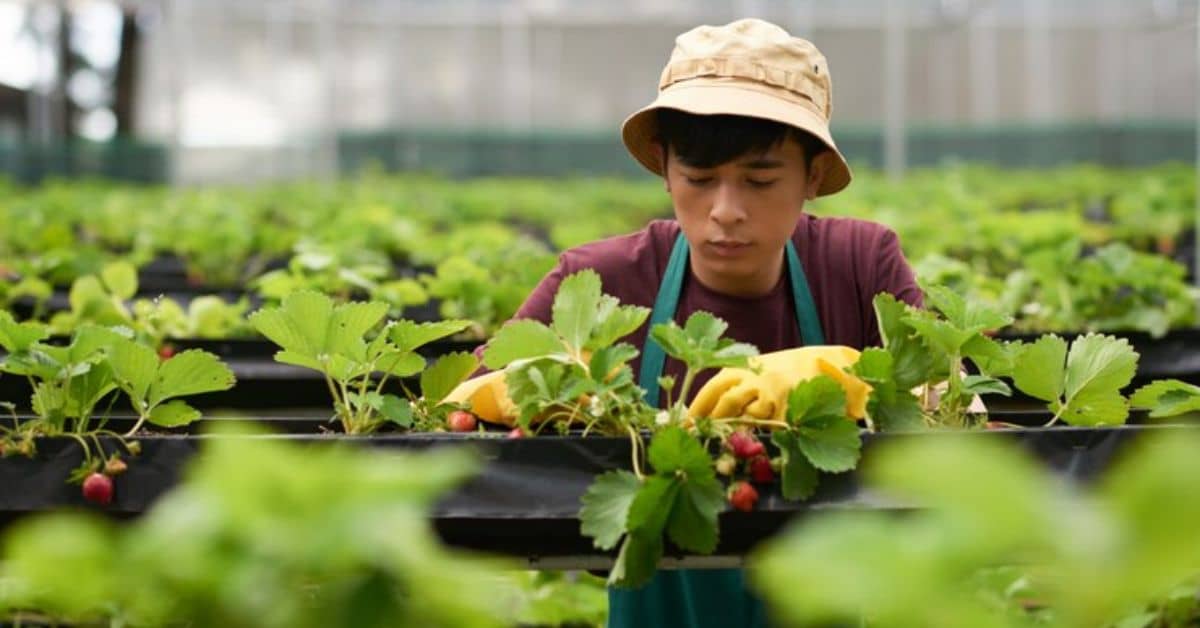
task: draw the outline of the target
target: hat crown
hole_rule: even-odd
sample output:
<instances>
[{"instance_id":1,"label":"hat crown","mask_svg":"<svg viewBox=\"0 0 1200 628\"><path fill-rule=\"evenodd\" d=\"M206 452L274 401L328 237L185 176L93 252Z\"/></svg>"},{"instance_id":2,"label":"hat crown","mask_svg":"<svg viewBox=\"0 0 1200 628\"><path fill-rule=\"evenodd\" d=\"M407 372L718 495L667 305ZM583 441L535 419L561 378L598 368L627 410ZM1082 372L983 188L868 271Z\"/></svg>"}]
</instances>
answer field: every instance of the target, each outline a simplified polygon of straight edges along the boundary
<instances>
[{"instance_id":1,"label":"hat crown","mask_svg":"<svg viewBox=\"0 0 1200 628\"><path fill-rule=\"evenodd\" d=\"M669 61L662 74L659 86L660 91L680 82L699 77L713 77L753 81L785 90L810 102L828 122L832 114L831 81L825 58L811 42L791 35L780 26L758 19L747 17L722 26L699 26L678 36Z\"/></svg>"}]
</instances>

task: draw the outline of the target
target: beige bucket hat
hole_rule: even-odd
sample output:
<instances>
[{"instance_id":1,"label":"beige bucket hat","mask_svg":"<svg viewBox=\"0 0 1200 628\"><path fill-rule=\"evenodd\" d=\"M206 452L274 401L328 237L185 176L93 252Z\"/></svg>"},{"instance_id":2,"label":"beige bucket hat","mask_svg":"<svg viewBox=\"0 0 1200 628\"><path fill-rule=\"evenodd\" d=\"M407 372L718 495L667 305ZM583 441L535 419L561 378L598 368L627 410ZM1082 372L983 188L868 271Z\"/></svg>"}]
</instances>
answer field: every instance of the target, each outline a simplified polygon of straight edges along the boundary
<instances>
[{"instance_id":1,"label":"beige bucket hat","mask_svg":"<svg viewBox=\"0 0 1200 628\"><path fill-rule=\"evenodd\" d=\"M774 120L806 131L822 141L836 158L817 195L835 194L848 185L852 175L846 160L835 145L828 126L832 110L831 80L826 59L810 41L790 36L784 29L765 21L751 18L739 20L723 26L699 26L677 37L673 52L661 75L658 95L654 102L631 115L622 124L622 136L627 149L646 168L660 176L664 173L654 151L657 142L656 109L669 108L700 115L731 114Z\"/></svg>"}]
</instances>

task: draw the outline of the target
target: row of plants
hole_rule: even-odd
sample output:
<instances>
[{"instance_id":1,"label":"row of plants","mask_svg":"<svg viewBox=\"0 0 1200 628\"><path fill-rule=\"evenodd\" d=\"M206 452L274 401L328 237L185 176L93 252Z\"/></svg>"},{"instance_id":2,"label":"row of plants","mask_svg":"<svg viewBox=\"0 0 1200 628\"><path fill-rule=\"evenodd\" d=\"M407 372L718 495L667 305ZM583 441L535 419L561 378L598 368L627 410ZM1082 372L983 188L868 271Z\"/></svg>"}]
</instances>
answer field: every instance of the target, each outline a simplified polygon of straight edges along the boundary
<instances>
[{"instance_id":1,"label":"row of plants","mask_svg":"<svg viewBox=\"0 0 1200 628\"><path fill-rule=\"evenodd\" d=\"M142 297L177 291L233 291L216 297L235 304L243 296L255 306L276 303L293 290L314 289L342 298L389 302L395 315L473 319L475 338L485 338L510 315L564 247L640 228L649 218L670 216L668 200L659 183L609 180L478 180L463 182L421 177L368 175L332 184L302 183L241 189L167 190L86 182L54 183L31 189L13 188L0 207L7 228L0 246L0 306L23 305L34 319L70 305L60 292L83 276L99 276L116 260L140 269ZM1196 324L1188 273L1194 246L1189 239L1194 203L1194 172L1183 165L1119 172L1081 166L1047 173L958 166L918 172L898 183L864 170L847 192L811 204L817 215L845 215L875 219L896 229L908 255L926 281L951 281L974 298L986 299L1013 314L1015 331L1143 330L1156 335ZM155 278L164 261L181 264L174 270Z\"/></svg>"},{"instance_id":2,"label":"row of plants","mask_svg":"<svg viewBox=\"0 0 1200 628\"><path fill-rule=\"evenodd\" d=\"M550 325L525 320L501 328L483 353L483 364L504 370L518 415L515 438L550 433L629 439L629 467L599 474L581 499L580 532L602 550L618 552L607 582L613 586L637 586L651 577L668 546L693 554L711 554L719 541L718 514L730 510L755 511L760 490L777 490L784 499L802 501L814 495L821 477L857 469L865 438L875 432L913 433L984 428L987 422L967 410L974 395L1008 395L1013 387L1046 402L1047 425L1108 426L1125 423L1132 405L1159 419L1200 409L1200 388L1174 381L1154 382L1127 398L1120 393L1135 373L1138 356L1124 340L1096 334L1068 342L1051 334L1029 342L995 340L988 334L1009 321L1003 313L938 286L926 289L930 310L916 310L883 294L874 301L885 346L864 350L853 365L797 382L781 409L726 417L701 401L685 405L697 373L714 367L755 367L756 349L724 338L725 324L708 314L652 328L651 336L688 368L683 381L662 380L670 400L666 409L648 407L628 365L638 350L618 340L642 324L649 312L603 295L597 274L585 272L566 278L555 300ZM438 550L424 529L424 509L471 465L460 458L418 458L404 464L340 452L318 456L235 439L215 445L195 476L133 527L115 529L97 519L71 517L20 527L10 535L5 564L10 608L157 625L195 616L242 625L307 625L305 621L370 623L410 616L431 625L487 625L512 616L490 608L501 596L447 610L443 578L424 579L420 565L436 564L447 577L477 568ZM891 520L869 514L810 524L762 555L763 573L830 575L806 594L822 604L798 604L777 583L806 581L763 576L761 587L781 610L805 621L867 617L879 625L943 624L978 615L982 625L1104 625L1128 615L1152 620L1188 599L1172 589L1196 577L1194 555L1176 551L1200 514L1184 507L1163 518L1160 506L1194 498L1190 470L1190 441L1169 442L1134 459L1131 471L1097 498L1065 498L1042 475L1008 453L935 440L879 461L883 488L907 492L935 510L906 520L900 545ZM250 317L253 324L281 347L276 360L320 371L329 385L334 415L347 433L368 434L387 428L415 430L445 429L464 408L442 401L478 364L471 354L449 355L428 367L414 352L419 345L460 330L466 322L417 323L387 319L386 303L338 303L317 292L298 292ZM109 392L121 391L148 423L168 426L197 418L180 397L233 384L215 357L190 350L164 360L119 330L81 326L68 347L45 346L43 326L3 319L0 336L9 355L0 369L39 381L32 405L39 417L7 432L5 452L33 455L39 436L77 437L87 460L90 439L108 435L136 457L125 435L105 434L95 409ZM146 580L146 588L106 576L117 555ZM419 374L419 394L385 394L388 377ZM60 568L78 574L86 586L62 586ZM936 404L925 398L936 383L944 387ZM265 594L248 595L233 573ZM967 359L979 367L976 375L963 372ZM469 590L489 590L487 581L474 582ZM862 559L837 566L838 555Z\"/></svg>"}]
</instances>

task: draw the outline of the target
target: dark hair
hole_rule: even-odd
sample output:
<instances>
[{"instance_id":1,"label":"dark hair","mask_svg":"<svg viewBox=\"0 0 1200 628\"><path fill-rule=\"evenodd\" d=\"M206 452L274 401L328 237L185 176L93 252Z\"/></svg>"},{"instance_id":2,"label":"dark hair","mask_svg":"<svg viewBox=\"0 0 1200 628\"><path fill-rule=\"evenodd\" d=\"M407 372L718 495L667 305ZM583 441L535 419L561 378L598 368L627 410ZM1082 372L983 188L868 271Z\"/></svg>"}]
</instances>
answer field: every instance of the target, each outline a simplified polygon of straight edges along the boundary
<instances>
[{"instance_id":1,"label":"dark hair","mask_svg":"<svg viewBox=\"0 0 1200 628\"><path fill-rule=\"evenodd\" d=\"M713 167L750 153L763 152L792 137L799 143L803 151L806 170L810 167L813 159L827 149L824 143L811 134L789 125L771 120L730 114L698 115L675 109L661 108L656 111L657 117L658 141L667 149L674 152L682 162L698 168Z\"/></svg>"}]
</instances>

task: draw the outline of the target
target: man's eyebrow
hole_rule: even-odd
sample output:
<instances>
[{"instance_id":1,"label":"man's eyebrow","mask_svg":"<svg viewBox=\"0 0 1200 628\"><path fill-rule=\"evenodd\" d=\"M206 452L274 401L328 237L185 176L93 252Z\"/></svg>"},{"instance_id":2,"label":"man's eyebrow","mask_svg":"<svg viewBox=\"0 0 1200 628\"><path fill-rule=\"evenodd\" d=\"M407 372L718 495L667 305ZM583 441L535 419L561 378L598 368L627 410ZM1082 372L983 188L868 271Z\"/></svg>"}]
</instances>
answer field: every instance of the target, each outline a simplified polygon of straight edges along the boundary
<instances>
[{"instance_id":1,"label":"man's eyebrow","mask_svg":"<svg viewBox=\"0 0 1200 628\"><path fill-rule=\"evenodd\" d=\"M749 161L743 162L739 165L744 168L757 169L771 169L783 167L785 165L781 160L771 159L763 157L758 157Z\"/></svg>"}]
</instances>

